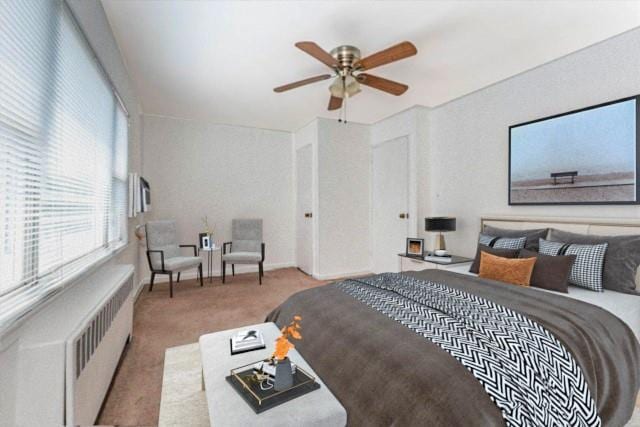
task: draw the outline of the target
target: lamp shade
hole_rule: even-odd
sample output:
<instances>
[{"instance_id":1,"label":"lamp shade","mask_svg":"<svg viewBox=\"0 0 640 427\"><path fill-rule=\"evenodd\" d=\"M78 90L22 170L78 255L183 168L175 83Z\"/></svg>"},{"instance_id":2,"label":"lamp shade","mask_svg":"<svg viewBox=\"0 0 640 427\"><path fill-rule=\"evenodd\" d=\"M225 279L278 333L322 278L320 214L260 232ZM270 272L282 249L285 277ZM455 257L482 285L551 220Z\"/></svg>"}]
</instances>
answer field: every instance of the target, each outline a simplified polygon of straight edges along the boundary
<instances>
[{"instance_id":1,"label":"lamp shade","mask_svg":"<svg viewBox=\"0 0 640 427\"><path fill-rule=\"evenodd\" d=\"M454 231L456 230L456 218L448 217L429 217L425 219L425 231L435 231L439 232Z\"/></svg>"}]
</instances>

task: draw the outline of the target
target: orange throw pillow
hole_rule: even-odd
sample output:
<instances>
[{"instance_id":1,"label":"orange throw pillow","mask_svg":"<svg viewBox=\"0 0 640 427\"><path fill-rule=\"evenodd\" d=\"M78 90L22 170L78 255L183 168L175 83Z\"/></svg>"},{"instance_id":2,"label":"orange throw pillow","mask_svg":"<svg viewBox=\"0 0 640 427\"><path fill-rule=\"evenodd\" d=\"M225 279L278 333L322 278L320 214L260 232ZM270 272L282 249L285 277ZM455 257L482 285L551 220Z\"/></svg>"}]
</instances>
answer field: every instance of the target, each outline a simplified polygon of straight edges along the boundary
<instances>
[{"instance_id":1,"label":"orange throw pillow","mask_svg":"<svg viewBox=\"0 0 640 427\"><path fill-rule=\"evenodd\" d=\"M536 258L525 258L521 259L513 258L513 259L496 256L483 251L481 254L479 273L479 277L485 278L522 286L529 286Z\"/></svg>"}]
</instances>

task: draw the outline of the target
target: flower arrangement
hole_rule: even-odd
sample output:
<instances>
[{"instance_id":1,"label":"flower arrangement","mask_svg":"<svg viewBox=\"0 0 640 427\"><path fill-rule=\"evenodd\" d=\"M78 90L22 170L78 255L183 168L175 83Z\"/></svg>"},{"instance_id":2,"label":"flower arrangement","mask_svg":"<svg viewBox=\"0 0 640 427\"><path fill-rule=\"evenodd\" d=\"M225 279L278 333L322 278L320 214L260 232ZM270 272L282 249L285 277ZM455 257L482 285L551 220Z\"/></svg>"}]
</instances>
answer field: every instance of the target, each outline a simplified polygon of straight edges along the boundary
<instances>
[{"instance_id":1,"label":"flower arrangement","mask_svg":"<svg viewBox=\"0 0 640 427\"><path fill-rule=\"evenodd\" d=\"M289 351L295 347L289 340L291 338L297 340L301 340L302 338L300 331L301 327L299 322L303 319L300 315L295 315L292 322L287 326L283 327L281 330L281 336L278 337L275 342L275 350L271 358L280 361L286 359Z\"/></svg>"},{"instance_id":2,"label":"flower arrangement","mask_svg":"<svg viewBox=\"0 0 640 427\"><path fill-rule=\"evenodd\" d=\"M215 228L215 224L212 226L211 227L208 221L208 218L205 214L205 216L201 218L202 222L203 223L205 232L210 236L213 235Z\"/></svg>"}]
</instances>

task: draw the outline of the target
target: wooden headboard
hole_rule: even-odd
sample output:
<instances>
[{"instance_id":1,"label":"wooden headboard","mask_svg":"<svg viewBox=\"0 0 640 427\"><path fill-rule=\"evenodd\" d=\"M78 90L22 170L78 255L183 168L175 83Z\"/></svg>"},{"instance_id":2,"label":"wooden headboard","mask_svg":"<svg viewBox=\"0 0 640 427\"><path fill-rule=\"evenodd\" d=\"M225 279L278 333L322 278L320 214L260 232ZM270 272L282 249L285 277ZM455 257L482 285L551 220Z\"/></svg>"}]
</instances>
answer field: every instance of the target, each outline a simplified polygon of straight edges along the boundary
<instances>
[{"instance_id":1,"label":"wooden headboard","mask_svg":"<svg viewBox=\"0 0 640 427\"><path fill-rule=\"evenodd\" d=\"M484 230L485 225L508 229L528 229L553 228L569 232L592 235L640 235L640 219L628 218L582 218L560 217L513 216L488 215L481 218L480 230Z\"/></svg>"}]
</instances>

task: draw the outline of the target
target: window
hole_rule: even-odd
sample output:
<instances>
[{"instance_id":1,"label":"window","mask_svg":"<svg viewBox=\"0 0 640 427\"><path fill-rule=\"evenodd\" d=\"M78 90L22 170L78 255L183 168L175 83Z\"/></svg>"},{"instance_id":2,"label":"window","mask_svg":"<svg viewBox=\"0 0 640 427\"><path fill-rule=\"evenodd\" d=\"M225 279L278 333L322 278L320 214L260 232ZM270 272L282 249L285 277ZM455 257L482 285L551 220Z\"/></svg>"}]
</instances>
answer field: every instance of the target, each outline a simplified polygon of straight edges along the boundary
<instances>
[{"instance_id":1,"label":"window","mask_svg":"<svg viewBox=\"0 0 640 427\"><path fill-rule=\"evenodd\" d=\"M0 6L0 145L0 329L59 289L61 285L126 243L127 115L66 5L62 0L37 1L2 0Z\"/></svg>"}]
</instances>

